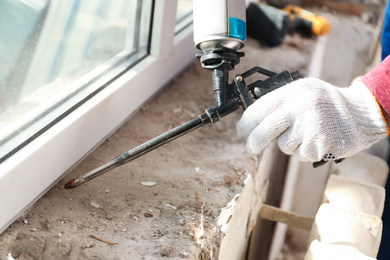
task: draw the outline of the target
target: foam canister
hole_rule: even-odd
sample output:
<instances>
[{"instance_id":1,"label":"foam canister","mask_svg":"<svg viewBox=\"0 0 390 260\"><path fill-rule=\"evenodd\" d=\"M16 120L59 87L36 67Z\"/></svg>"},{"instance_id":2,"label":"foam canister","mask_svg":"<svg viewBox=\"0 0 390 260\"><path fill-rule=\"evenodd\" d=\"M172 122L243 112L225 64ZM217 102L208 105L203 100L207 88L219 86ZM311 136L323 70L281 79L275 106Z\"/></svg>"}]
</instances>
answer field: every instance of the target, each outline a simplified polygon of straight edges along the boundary
<instances>
[{"instance_id":1,"label":"foam canister","mask_svg":"<svg viewBox=\"0 0 390 260\"><path fill-rule=\"evenodd\" d=\"M196 47L206 53L222 47L231 49L235 51L243 47L246 39L246 7L245 0L193 0L194 24L194 41Z\"/></svg>"}]
</instances>

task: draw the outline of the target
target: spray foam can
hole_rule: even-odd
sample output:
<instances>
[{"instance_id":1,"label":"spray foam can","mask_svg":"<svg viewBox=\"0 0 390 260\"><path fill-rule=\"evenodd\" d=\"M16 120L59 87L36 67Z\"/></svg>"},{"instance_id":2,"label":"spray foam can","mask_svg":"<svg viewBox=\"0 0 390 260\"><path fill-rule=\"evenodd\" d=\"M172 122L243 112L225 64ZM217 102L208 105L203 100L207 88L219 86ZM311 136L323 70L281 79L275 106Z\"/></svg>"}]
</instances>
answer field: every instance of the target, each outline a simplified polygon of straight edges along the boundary
<instances>
[{"instance_id":1,"label":"spray foam can","mask_svg":"<svg viewBox=\"0 0 390 260\"><path fill-rule=\"evenodd\" d=\"M210 52L221 47L231 49L235 51L242 48L246 39L246 7L245 0L193 0L194 24L194 41L196 47L206 53Z\"/></svg>"}]
</instances>

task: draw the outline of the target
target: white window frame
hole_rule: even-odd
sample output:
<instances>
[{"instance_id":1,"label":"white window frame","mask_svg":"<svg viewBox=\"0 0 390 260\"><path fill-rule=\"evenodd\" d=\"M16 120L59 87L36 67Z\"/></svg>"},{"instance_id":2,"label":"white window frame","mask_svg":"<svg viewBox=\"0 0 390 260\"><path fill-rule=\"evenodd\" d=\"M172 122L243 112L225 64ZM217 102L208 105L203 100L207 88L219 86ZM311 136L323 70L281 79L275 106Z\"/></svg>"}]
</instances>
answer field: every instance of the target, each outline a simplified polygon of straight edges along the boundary
<instances>
[{"instance_id":1,"label":"white window frame","mask_svg":"<svg viewBox=\"0 0 390 260\"><path fill-rule=\"evenodd\" d=\"M100 92L86 102L65 118L53 126L0 164L0 233L4 231L9 225L60 180L70 170L119 127L164 85L193 61L197 52L194 46L192 32L193 32L192 24L175 35L176 14L177 0L156 0L155 5L152 31L151 54Z\"/></svg>"}]
</instances>

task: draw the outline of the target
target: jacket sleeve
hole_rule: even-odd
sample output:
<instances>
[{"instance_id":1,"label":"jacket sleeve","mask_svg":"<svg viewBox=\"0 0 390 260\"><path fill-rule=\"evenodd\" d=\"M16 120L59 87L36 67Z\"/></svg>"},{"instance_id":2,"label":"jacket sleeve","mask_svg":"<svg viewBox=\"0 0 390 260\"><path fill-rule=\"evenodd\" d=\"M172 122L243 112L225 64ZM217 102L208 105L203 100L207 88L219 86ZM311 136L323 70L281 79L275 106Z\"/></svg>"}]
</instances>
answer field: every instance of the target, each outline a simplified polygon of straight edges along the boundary
<instances>
[{"instance_id":1,"label":"jacket sleeve","mask_svg":"<svg viewBox=\"0 0 390 260\"><path fill-rule=\"evenodd\" d=\"M390 56L385 59L372 70L365 75L361 79L362 81L375 97L378 102L386 112L390 116Z\"/></svg>"}]
</instances>

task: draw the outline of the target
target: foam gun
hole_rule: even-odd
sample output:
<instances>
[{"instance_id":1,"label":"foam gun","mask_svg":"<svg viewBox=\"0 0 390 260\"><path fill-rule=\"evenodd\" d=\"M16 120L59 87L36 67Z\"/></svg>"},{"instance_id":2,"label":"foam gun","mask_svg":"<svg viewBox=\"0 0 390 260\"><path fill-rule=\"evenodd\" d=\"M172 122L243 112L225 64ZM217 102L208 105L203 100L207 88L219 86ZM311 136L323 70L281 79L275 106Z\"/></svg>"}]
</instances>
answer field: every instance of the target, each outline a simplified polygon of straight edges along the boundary
<instances>
[{"instance_id":1,"label":"foam gun","mask_svg":"<svg viewBox=\"0 0 390 260\"><path fill-rule=\"evenodd\" d=\"M240 62L240 58L244 56L244 52L238 52L244 45L246 38L246 6L244 0L196 0L193 5L194 19L194 41L197 48L203 52L197 55L203 68L212 71L213 87L215 98L215 106L205 109L205 112L193 119L146 142L122 154L103 165L77 178L71 180L64 185L66 189L74 188L117 167L127 163L167 143L200 127L217 122L225 116L237 110L241 107L245 110L256 99L299 78L298 71L289 72L285 71L277 73L259 67L255 67L241 74L236 75L229 85L229 72ZM245 80L249 77L261 73L265 79L246 84Z\"/></svg>"}]
</instances>

